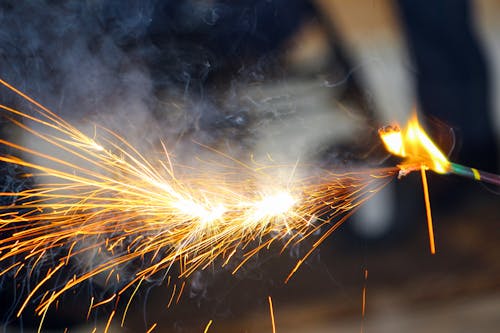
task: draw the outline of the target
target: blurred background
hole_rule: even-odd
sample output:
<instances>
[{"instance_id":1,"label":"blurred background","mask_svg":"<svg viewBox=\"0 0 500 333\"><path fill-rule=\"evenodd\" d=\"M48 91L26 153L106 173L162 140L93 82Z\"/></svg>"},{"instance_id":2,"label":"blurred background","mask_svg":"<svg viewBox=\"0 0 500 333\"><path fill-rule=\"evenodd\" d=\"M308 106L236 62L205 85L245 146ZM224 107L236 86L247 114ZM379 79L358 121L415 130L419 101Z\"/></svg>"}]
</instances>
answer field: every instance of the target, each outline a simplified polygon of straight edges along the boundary
<instances>
[{"instance_id":1,"label":"blurred background","mask_svg":"<svg viewBox=\"0 0 500 333\"><path fill-rule=\"evenodd\" d=\"M192 139L214 147L238 147L235 154L271 154L293 161L298 155L328 169L393 165L378 141L377 128L394 122L405 123L413 108L417 107L426 126L454 161L498 174L500 125L500 38L500 0L442 0L433 2L384 0L246 0L238 1L208 0L121 2L78 1L43 1L26 2L6 1L0 5L0 22L10 27L0 35L1 78L24 90L73 122L116 117L124 124L133 123L133 135L141 136L153 126L160 136L175 137L180 151ZM209 332L272 332L268 295L273 299L277 332L497 332L500 324L500 210L498 189L451 177L431 175L429 182L435 225L437 255L429 254L422 190L419 175L411 175L388 185L341 227L308 260L287 285L283 281L310 244L304 244L279 256L279 247L263 253L234 276L216 266L194 275L178 305L166 309L171 290L163 286L148 286L133 304L124 329L112 324L109 332L144 332L156 322L155 332L202 332L210 320L214 320ZM70 325L70 332L88 332L97 324L102 331L106 322L84 323L76 307L70 307L46 320L44 332L61 332ZM13 319L8 314L15 297L15 282L3 279L4 332L33 331L38 318ZM30 186L15 179L19 171L2 164L4 190L16 186ZM8 124L2 122L2 136L15 136ZM362 314L363 293L366 297L366 309Z\"/></svg>"}]
</instances>

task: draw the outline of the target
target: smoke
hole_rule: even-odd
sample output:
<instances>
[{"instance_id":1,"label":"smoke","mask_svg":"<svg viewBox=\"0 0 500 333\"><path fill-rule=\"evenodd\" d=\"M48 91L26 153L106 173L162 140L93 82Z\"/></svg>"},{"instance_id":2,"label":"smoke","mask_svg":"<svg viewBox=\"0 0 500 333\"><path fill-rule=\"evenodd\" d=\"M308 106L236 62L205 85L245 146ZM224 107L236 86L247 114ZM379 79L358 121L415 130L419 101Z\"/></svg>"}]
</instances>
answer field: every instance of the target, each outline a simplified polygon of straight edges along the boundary
<instances>
[{"instance_id":1,"label":"smoke","mask_svg":"<svg viewBox=\"0 0 500 333\"><path fill-rule=\"evenodd\" d=\"M153 9L153 3L146 1L134 6L119 6L122 11L111 11L96 1L2 1L0 19L3 27L0 42L2 62L5 64L2 69L2 77L27 93L69 121L79 121L97 115L114 113L119 118L131 118L141 126L145 120L146 102L151 98L151 82L143 63L139 62L133 53L129 53L120 48L121 43L134 40L144 35Z\"/></svg>"},{"instance_id":2,"label":"smoke","mask_svg":"<svg viewBox=\"0 0 500 333\"><path fill-rule=\"evenodd\" d=\"M140 149L151 150L162 138L181 160L201 151L191 141L196 141L245 159L251 153L262 156L270 153L292 163L301 158L309 158L316 146L348 134L349 126L342 126L349 119L341 119L331 111L319 108L305 96L293 96L296 91L315 88L301 86L281 78L279 58L275 50L279 49L279 42L295 30L300 23L304 3L300 1L244 1L237 3L193 0L180 2L151 0L143 1L76 1L37 0L33 1L3 1L0 7L0 58L2 62L1 77L24 91L79 128L88 127L86 133L93 133L93 122L118 132ZM329 90L325 89L321 98L328 98ZM331 123L340 124L336 130L331 130Z\"/></svg>"},{"instance_id":3,"label":"smoke","mask_svg":"<svg viewBox=\"0 0 500 333\"><path fill-rule=\"evenodd\" d=\"M199 156L213 154L194 142L200 143L246 162L253 156L256 161L269 162L272 158L279 164L293 165L297 162L310 161L322 146L352 136L352 119L330 109L330 90L322 89L319 82L306 83L287 79L279 55L279 44L298 27L305 10L303 1L241 1L236 4L230 1L170 1L148 0L144 1L50 0L7 0L0 3L0 60L2 64L0 77L34 98L92 138L99 131L94 124L110 129L122 136L147 157L154 156L161 151L160 139L164 142L181 164L195 164ZM19 139L24 145L70 162L82 163L31 135ZM23 111L29 111L29 106L2 89L0 93L3 104L16 106ZM276 180L290 181L286 170ZM37 164L47 165L47 161L35 160ZM19 188L19 182L5 181ZM27 123L31 128L39 125Z\"/></svg>"},{"instance_id":4,"label":"smoke","mask_svg":"<svg viewBox=\"0 0 500 333\"><path fill-rule=\"evenodd\" d=\"M320 147L332 141L350 137L353 130L350 118L323 107L318 107L318 98L330 106L330 91L325 89L321 93L294 95L298 91L316 91L321 85L293 82L280 75L281 64L274 51L276 42L297 28L300 18L291 16L288 31L280 26L282 14L300 15L300 1L243 1L233 5L231 1L141 1L55 0L3 0L0 5L0 77L34 98L91 137L95 130L93 123L110 129L121 135L146 156L160 151L159 141L163 140L182 164L196 163L196 157L208 154L197 142L245 161L253 154L258 161L270 156L292 166L298 161L311 159ZM24 145L70 162L70 157L32 137L21 138ZM16 106L23 111L29 111L29 106L2 89L0 96L3 104ZM205 288L201 276L195 275L190 291L193 297L201 297ZM5 184L9 184L11 191L17 191L26 183L12 180L16 171L10 167ZM278 175L288 181L289 175ZM1 135L8 134L5 126ZM34 160L40 165L48 162Z\"/></svg>"}]
</instances>

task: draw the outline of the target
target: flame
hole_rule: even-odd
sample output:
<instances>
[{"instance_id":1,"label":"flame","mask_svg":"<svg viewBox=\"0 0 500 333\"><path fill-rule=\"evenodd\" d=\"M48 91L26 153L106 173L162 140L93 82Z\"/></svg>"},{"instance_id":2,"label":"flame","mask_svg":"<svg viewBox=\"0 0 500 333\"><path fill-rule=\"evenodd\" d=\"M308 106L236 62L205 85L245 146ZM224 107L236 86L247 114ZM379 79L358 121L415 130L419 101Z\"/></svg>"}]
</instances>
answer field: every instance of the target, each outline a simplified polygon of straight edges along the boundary
<instances>
[{"instance_id":1,"label":"flame","mask_svg":"<svg viewBox=\"0 0 500 333\"><path fill-rule=\"evenodd\" d=\"M397 124L379 129L379 134L387 150L392 154L404 158L403 163L397 166L400 168L400 175L404 175L413 171L420 170L422 181L426 211L430 250L432 254L436 254L433 226L431 208L426 174L426 170L429 169L440 174L447 174L450 170L451 164L445 156L420 125L415 111L408 122L406 129L401 129Z\"/></svg>"},{"instance_id":2,"label":"flame","mask_svg":"<svg viewBox=\"0 0 500 333\"><path fill-rule=\"evenodd\" d=\"M440 174L448 173L450 169L450 163L446 157L431 139L420 125L418 119L417 114L414 112L406 127L402 129L397 125L387 126L379 130L379 134L387 150L392 154L404 158L403 162L399 167L404 171L411 171L424 167Z\"/></svg>"}]
</instances>

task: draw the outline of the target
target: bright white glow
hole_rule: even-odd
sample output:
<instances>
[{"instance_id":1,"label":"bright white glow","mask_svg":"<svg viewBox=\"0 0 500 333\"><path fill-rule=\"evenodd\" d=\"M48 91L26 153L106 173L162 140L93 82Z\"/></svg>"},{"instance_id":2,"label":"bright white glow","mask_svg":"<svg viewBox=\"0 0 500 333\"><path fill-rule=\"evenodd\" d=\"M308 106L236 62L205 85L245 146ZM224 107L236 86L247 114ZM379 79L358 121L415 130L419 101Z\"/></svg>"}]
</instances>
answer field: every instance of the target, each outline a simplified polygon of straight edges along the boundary
<instances>
[{"instance_id":1,"label":"bright white glow","mask_svg":"<svg viewBox=\"0 0 500 333\"><path fill-rule=\"evenodd\" d=\"M174 203L173 206L181 212L181 213L196 219L199 219L202 224L206 224L218 219L222 217L222 216L226 211L225 206L221 205L216 206L211 209L208 209L202 205L188 199L182 199Z\"/></svg>"},{"instance_id":2,"label":"bright white glow","mask_svg":"<svg viewBox=\"0 0 500 333\"><path fill-rule=\"evenodd\" d=\"M273 195L267 196L258 202L253 205L253 212L250 218L251 221L256 222L260 221L266 218L274 217L282 215L289 211L291 207L295 204L295 199L288 192L279 192Z\"/></svg>"}]
</instances>

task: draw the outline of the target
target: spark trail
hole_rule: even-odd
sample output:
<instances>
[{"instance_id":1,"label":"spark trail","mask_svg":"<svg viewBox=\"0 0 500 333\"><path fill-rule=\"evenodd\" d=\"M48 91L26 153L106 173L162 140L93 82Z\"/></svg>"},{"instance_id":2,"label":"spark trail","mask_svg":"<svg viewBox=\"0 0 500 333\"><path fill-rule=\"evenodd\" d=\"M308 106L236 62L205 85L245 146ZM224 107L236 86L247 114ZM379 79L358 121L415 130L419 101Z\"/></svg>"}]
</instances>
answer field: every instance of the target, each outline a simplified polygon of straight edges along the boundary
<instances>
[{"instance_id":1,"label":"spark trail","mask_svg":"<svg viewBox=\"0 0 500 333\"><path fill-rule=\"evenodd\" d=\"M165 279L172 270L182 279L213 264L227 265L231 260L240 260L233 273L262 249L279 240L284 248L301 242L325 226L326 230L313 246L313 250L350 215L353 210L367 200L392 179L398 168L333 173L324 170L312 176L301 176L300 166L265 165L253 163L247 164L220 153L215 154L218 158L205 161L206 168L195 168L177 164L164 145L160 145L161 154L146 156L115 132L101 127L98 136L90 137L17 89L0 80L3 85L30 103L33 110L30 114L0 104L3 114L26 135L58 152L54 153L2 139L0 143L17 155L0 155L0 161L29 169L36 184L33 188L0 194L18 198L12 205L0 207L0 275L13 274L18 278L34 276L33 271L38 270L36 283L17 310L19 317L28 304L36 303L36 313L42 317L64 294L85 282L98 277L106 277L106 284L118 286L113 297L106 299L91 299L89 311L100 305L115 301L126 291L133 292L125 311L138 288L145 279ZM87 258L87 264L79 264L77 272L69 268L74 258ZM283 182L276 176L277 172L289 175ZM58 275L56 286L47 286ZM301 259L290 275L301 265Z\"/></svg>"}]
</instances>

